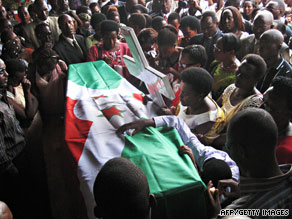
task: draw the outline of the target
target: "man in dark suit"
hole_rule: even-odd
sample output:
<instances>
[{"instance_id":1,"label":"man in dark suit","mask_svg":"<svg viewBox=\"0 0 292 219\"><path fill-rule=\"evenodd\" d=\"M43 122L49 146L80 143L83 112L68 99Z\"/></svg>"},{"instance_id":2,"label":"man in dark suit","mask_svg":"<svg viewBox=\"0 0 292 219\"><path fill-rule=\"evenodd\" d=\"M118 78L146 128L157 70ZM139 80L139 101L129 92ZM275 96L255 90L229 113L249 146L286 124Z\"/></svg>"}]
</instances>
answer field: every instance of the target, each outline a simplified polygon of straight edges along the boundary
<instances>
[{"instance_id":1,"label":"man in dark suit","mask_svg":"<svg viewBox=\"0 0 292 219\"><path fill-rule=\"evenodd\" d=\"M59 38L59 42L55 45L54 49L60 56L62 60L66 62L67 65L72 64L84 62L87 60L88 50L86 46L85 39L80 35L75 35L75 31L74 22L72 17L66 14L64 14L59 17L58 22L60 30L61 28L62 33Z\"/></svg>"},{"instance_id":2,"label":"man in dark suit","mask_svg":"<svg viewBox=\"0 0 292 219\"><path fill-rule=\"evenodd\" d=\"M205 68L210 71L210 66L211 62L215 59L214 56L214 45L218 39L222 36L222 32L219 30L218 25L218 20L216 15L215 12L211 11L207 11L203 13L201 21L201 32L203 33L198 34L191 38L189 44L191 45L195 44L196 45L203 45L206 50L208 58Z\"/></svg>"}]
</instances>

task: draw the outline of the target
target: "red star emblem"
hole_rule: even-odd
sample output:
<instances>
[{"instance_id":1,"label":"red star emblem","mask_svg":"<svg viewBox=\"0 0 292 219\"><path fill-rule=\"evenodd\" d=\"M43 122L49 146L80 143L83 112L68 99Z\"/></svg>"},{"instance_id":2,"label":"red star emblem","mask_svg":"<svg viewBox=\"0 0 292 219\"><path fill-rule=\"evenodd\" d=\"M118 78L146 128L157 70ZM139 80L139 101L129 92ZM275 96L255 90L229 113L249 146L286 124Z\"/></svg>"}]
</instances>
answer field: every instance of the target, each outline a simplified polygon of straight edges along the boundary
<instances>
[{"instance_id":1,"label":"red star emblem","mask_svg":"<svg viewBox=\"0 0 292 219\"><path fill-rule=\"evenodd\" d=\"M117 106L114 106L107 108L103 110L102 111L104 115L108 120L111 119L112 116L117 115L122 117L121 113L125 112L127 110L120 110L115 107Z\"/></svg>"}]
</instances>

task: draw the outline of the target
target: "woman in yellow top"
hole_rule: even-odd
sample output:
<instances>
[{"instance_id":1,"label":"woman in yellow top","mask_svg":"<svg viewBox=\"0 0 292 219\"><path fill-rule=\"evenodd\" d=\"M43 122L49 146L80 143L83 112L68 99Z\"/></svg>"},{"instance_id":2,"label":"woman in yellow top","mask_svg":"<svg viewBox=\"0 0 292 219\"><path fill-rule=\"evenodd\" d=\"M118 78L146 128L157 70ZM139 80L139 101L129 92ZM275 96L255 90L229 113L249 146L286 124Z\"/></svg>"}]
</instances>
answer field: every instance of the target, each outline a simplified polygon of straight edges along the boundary
<instances>
[{"instance_id":1,"label":"woman in yellow top","mask_svg":"<svg viewBox=\"0 0 292 219\"><path fill-rule=\"evenodd\" d=\"M263 102L261 93L255 87L257 83L264 75L266 71L266 64L264 60L258 55L254 54L249 54L243 58L236 75L235 83L228 86L220 97L217 102L218 104L224 112L226 117L226 126L235 114L240 111L246 108L251 107L260 107ZM217 140L218 144L224 145L226 139L224 131Z\"/></svg>"}]
</instances>

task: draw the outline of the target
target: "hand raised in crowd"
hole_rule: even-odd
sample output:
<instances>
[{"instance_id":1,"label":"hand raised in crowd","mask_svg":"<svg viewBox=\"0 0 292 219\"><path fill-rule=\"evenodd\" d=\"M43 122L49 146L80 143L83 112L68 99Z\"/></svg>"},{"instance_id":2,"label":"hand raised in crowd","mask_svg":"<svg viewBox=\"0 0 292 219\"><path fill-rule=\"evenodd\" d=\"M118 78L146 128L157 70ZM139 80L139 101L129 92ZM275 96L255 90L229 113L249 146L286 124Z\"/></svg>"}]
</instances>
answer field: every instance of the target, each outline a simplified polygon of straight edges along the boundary
<instances>
[{"instance_id":1,"label":"hand raised in crowd","mask_svg":"<svg viewBox=\"0 0 292 219\"><path fill-rule=\"evenodd\" d=\"M213 191L212 193L211 189L213 186L213 185L212 181L209 181L207 185L207 195L209 203L208 210L208 214L209 218L217 218L217 216L220 212L221 208L220 202L218 189L215 189L214 193Z\"/></svg>"},{"instance_id":2,"label":"hand raised in crowd","mask_svg":"<svg viewBox=\"0 0 292 219\"><path fill-rule=\"evenodd\" d=\"M119 136L120 135L126 131L131 129L135 131L130 135L133 135L140 131L146 127L150 126L154 126L155 124L154 120L152 119L148 119L144 120L138 120L124 125L119 128L116 132Z\"/></svg>"},{"instance_id":3,"label":"hand raised in crowd","mask_svg":"<svg viewBox=\"0 0 292 219\"><path fill-rule=\"evenodd\" d=\"M30 91L31 85L31 83L25 76L22 82L22 86L24 91Z\"/></svg>"},{"instance_id":4,"label":"hand raised in crowd","mask_svg":"<svg viewBox=\"0 0 292 219\"><path fill-rule=\"evenodd\" d=\"M219 180L218 182L218 185L219 193L224 195L225 197L232 198L239 198L240 196L240 191L238 186L238 182L232 179L227 179L223 180ZM232 191L227 191L228 186L231 190Z\"/></svg>"}]
</instances>

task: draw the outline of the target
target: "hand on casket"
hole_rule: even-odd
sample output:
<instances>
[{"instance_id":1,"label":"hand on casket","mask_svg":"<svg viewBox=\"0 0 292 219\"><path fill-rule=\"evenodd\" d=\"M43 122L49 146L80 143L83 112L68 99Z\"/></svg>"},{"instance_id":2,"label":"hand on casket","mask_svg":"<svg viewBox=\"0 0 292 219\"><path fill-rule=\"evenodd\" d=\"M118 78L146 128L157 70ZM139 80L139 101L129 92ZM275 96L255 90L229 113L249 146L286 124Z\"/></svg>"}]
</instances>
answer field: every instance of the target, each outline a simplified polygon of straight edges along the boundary
<instances>
[{"instance_id":1,"label":"hand on casket","mask_svg":"<svg viewBox=\"0 0 292 219\"><path fill-rule=\"evenodd\" d=\"M135 130L130 134L133 135L140 131L146 127L151 126L155 126L155 123L153 119L147 119L145 120L139 120L129 123L126 124L120 127L116 132L119 135L123 134L125 131L130 130Z\"/></svg>"}]
</instances>

